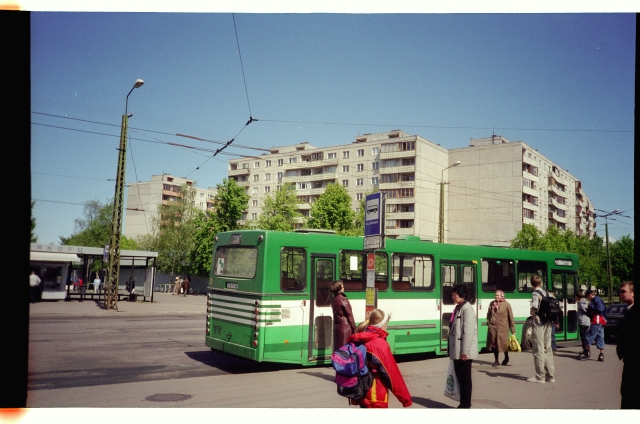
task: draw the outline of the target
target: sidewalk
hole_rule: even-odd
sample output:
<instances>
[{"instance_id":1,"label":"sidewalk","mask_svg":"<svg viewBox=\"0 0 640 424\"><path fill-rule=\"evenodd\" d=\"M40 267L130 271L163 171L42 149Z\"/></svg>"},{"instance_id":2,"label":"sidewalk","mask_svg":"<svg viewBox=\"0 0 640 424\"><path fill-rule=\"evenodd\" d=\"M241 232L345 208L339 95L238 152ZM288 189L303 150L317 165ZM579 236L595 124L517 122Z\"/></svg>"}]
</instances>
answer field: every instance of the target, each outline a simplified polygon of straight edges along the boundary
<instances>
[{"instance_id":1,"label":"sidewalk","mask_svg":"<svg viewBox=\"0 0 640 424\"><path fill-rule=\"evenodd\" d=\"M68 301L61 300L57 301L44 301L30 304L30 316L72 315L77 316L107 315L118 314L144 315L151 314L206 314L206 295L191 295L185 296L159 292L153 292L153 303L139 301L135 302L117 301L117 310L105 310L102 301L86 299L81 302L75 299Z\"/></svg>"}]
</instances>

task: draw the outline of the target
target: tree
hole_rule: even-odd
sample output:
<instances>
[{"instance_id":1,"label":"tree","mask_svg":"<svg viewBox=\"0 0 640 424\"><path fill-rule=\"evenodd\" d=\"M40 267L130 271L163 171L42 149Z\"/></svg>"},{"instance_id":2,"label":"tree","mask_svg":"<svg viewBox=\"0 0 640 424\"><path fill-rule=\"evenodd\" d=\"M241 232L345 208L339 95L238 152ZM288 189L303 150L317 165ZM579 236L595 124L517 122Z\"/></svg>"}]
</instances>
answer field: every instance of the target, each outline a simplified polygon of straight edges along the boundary
<instances>
[{"instance_id":1,"label":"tree","mask_svg":"<svg viewBox=\"0 0 640 424\"><path fill-rule=\"evenodd\" d=\"M105 204L101 204L97 199L85 202L83 209L83 217L74 219L75 228L75 232L69 237L60 236L61 245L69 245L93 247L103 247L110 242L110 238L112 225L113 200L108 200ZM133 240L121 235L121 249L130 249L134 250L138 248L137 243Z\"/></svg>"},{"instance_id":2,"label":"tree","mask_svg":"<svg viewBox=\"0 0 640 424\"><path fill-rule=\"evenodd\" d=\"M214 239L218 231L218 222L212 217L199 210L197 214L194 218L194 225L193 246L190 252L190 266L191 274L202 276L208 276L211 268Z\"/></svg>"},{"instance_id":3,"label":"tree","mask_svg":"<svg viewBox=\"0 0 640 424\"><path fill-rule=\"evenodd\" d=\"M540 240L543 237L542 232L537 229L538 228L531 224L523 224L521 230L517 233L515 238L511 240L511 247L514 248L526 250L538 250L537 247L539 246Z\"/></svg>"},{"instance_id":4,"label":"tree","mask_svg":"<svg viewBox=\"0 0 640 424\"><path fill-rule=\"evenodd\" d=\"M295 189L295 185L291 183L286 183L273 193L268 195L263 204L261 214L255 225L256 227L264 230L285 231L293 231L296 222L303 216L297 210L298 200Z\"/></svg>"},{"instance_id":5,"label":"tree","mask_svg":"<svg viewBox=\"0 0 640 424\"><path fill-rule=\"evenodd\" d=\"M311 217L308 222L309 228L334 230L339 234L345 234L352 230L354 226L355 211L351 207L352 199L345 188L341 184L331 183L326 186L325 191L312 206L311 211Z\"/></svg>"},{"instance_id":6,"label":"tree","mask_svg":"<svg viewBox=\"0 0 640 424\"><path fill-rule=\"evenodd\" d=\"M246 193L244 188L239 186L235 180L224 178L222 184L217 184L217 193L214 199L214 216L217 221L219 231L230 231L239 229L238 220L240 220L244 211L248 208L249 195Z\"/></svg>"},{"instance_id":7,"label":"tree","mask_svg":"<svg viewBox=\"0 0 640 424\"><path fill-rule=\"evenodd\" d=\"M181 195L171 202L159 205L159 217L152 218L153 226L153 233L139 239L143 248L158 252L158 257L156 261L156 265L159 271L173 275L187 273L191 270L190 261L194 235L196 226L193 218L197 213L193 203L195 192L193 188L183 185L181 189Z\"/></svg>"},{"instance_id":8,"label":"tree","mask_svg":"<svg viewBox=\"0 0 640 424\"><path fill-rule=\"evenodd\" d=\"M31 223L30 242L32 243L36 243L37 241L37 237L34 232L36 225L36 220L34 216L33 218L33 208L35 204L35 201L31 201Z\"/></svg>"},{"instance_id":9,"label":"tree","mask_svg":"<svg viewBox=\"0 0 640 424\"><path fill-rule=\"evenodd\" d=\"M629 281L634 279L634 240L628 235L610 244L610 255L611 267L612 281L614 281L614 293L622 281Z\"/></svg>"}]
</instances>

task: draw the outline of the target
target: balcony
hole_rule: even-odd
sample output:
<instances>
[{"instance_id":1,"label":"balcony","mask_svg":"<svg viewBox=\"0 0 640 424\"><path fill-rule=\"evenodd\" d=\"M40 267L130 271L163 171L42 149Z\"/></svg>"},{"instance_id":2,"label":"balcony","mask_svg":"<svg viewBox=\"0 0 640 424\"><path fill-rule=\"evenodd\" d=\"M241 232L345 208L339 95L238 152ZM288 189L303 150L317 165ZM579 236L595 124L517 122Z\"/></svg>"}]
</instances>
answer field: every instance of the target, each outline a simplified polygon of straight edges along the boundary
<instances>
[{"instance_id":1,"label":"balcony","mask_svg":"<svg viewBox=\"0 0 640 424\"><path fill-rule=\"evenodd\" d=\"M392 220L390 219L397 220L415 219L415 213L413 212L398 212L394 213L386 213L385 215L385 219Z\"/></svg>"},{"instance_id":2,"label":"balcony","mask_svg":"<svg viewBox=\"0 0 640 424\"><path fill-rule=\"evenodd\" d=\"M245 181L238 181L236 182L238 186L243 187L248 187L250 186L250 182L247 180Z\"/></svg>"},{"instance_id":3,"label":"balcony","mask_svg":"<svg viewBox=\"0 0 640 424\"><path fill-rule=\"evenodd\" d=\"M385 204L411 204L415 203L415 197L397 197L393 198L387 198L385 202L387 203Z\"/></svg>"},{"instance_id":4,"label":"balcony","mask_svg":"<svg viewBox=\"0 0 640 424\"><path fill-rule=\"evenodd\" d=\"M523 189L522 190L523 194L525 194L537 197L539 196L539 193L537 189L529 187L523 185Z\"/></svg>"},{"instance_id":5,"label":"balcony","mask_svg":"<svg viewBox=\"0 0 640 424\"><path fill-rule=\"evenodd\" d=\"M567 197L567 193L558 188L554 185L550 185L549 187L548 185L548 190L554 193L563 197Z\"/></svg>"},{"instance_id":6,"label":"balcony","mask_svg":"<svg viewBox=\"0 0 640 424\"><path fill-rule=\"evenodd\" d=\"M549 201L549 203L553 205L557 208L561 209L565 211L568 211L568 205L566 204L559 203L556 199L550 198Z\"/></svg>"},{"instance_id":7,"label":"balcony","mask_svg":"<svg viewBox=\"0 0 640 424\"><path fill-rule=\"evenodd\" d=\"M538 167L538 162L532 158L527 157L529 156L523 155L522 160L524 163Z\"/></svg>"},{"instance_id":8,"label":"balcony","mask_svg":"<svg viewBox=\"0 0 640 424\"><path fill-rule=\"evenodd\" d=\"M548 212L548 216L549 220L552 220L561 223L566 224L568 223L568 219L565 215L565 217L561 217L554 212Z\"/></svg>"},{"instance_id":9,"label":"balcony","mask_svg":"<svg viewBox=\"0 0 640 424\"><path fill-rule=\"evenodd\" d=\"M323 194L325 190L325 188L315 188L313 189L304 189L296 190L296 195L298 196L319 195Z\"/></svg>"},{"instance_id":10,"label":"balcony","mask_svg":"<svg viewBox=\"0 0 640 424\"><path fill-rule=\"evenodd\" d=\"M414 228L386 228L385 231L385 235L389 236L408 235L413 235L414 233Z\"/></svg>"},{"instance_id":11,"label":"balcony","mask_svg":"<svg viewBox=\"0 0 640 424\"><path fill-rule=\"evenodd\" d=\"M301 203L297 204L297 209L300 210L310 210L311 208L311 204L309 203Z\"/></svg>"},{"instance_id":12,"label":"balcony","mask_svg":"<svg viewBox=\"0 0 640 424\"><path fill-rule=\"evenodd\" d=\"M539 179L538 175L536 175L532 174L525 170L523 170L523 177L528 179L532 181L538 182L539 180Z\"/></svg>"},{"instance_id":13,"label":"balcony","mask_svg":"<svg viewBox=\"0 0 640 424\"><path fill-rule=\"evenodd\" d=\"M383 167L379 168L379 172L381 175L384 174L410 173L415 173L415 165L404 165L406 166L387 167Z\"/></svg>"},{"instance_id":14,"label":"balcony","mask_svg":"<svg viewBox=\"0 0 640 424\"><path fill-rule=\"evenodd\" d=\"M248 168L241 168L243 169L229 170L228 172L228 176L230 176L249 175L250 171L250 169Z\"/></svg>"},{"instance_id":15,"label":"balcony","mask_svg":"<svg viewBox=\"0 0 640 424\"><path fill-rule=\"evenodd\" d=\"M529 202L525 201L524 200L522 205L523 207L524 208L535 211L539 211L539 205L535 205Z\"/></svg>"},{"instance_id":16,"label":"balcony","mask_svg":"<svg viewBox=\"0 0 640 424\"><path fill-rule=\"evenodd\" d=\"M284 183L312 182L331 180L332 181L336 181L338 177L338 172L332 172L330 173L321 173L309 175L299 176L283 176L282 181Z\"/></svg>"},{"instance_id":17,"label":"balcony","mask_svg":"<svg viewBox=\"0 0 640 424\"><path fill-rule=\"evenodd\" d=\"M380 182L379 185L379 190L397 189L400 188L410 188L415 187L415 181L402 181L404 182L388 183L384 183Z\"/></svg>"},{"instance_id":18,"label":"balcony","mask_svg":"<svg viewBox=\"0 0 640 424\"><path fill-rule=\"evenodd\" d=\"M399 158L411 158L416 156L416 151L414 150L406 150L404 151L398 151L392 152L380 153L380 160L394 159Z\"/></svg>"},{"instance_id":19,"label":"balcony","mask_svg":"<svg viewBox=\"0 0 640 424\"><path fill-rule=\"evenodd\" d=\"M283 170L305 169L316 168L322 168L328 166L337 166L338 162L337 158L333 159L329 159L310 161L304 161L293 163L283 164Z\"/></svg>"}]
</instances>

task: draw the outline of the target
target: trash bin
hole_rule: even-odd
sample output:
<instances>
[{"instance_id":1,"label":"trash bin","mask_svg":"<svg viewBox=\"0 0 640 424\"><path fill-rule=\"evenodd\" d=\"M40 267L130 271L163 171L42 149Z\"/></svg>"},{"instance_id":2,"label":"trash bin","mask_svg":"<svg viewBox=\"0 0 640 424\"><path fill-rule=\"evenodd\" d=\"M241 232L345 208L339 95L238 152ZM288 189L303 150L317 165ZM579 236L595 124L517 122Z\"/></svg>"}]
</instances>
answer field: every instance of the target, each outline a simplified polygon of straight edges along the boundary
<instances>
[{"instance_id":1,"label":"trash bin","mask_svg":"<svg viewBox=\"0 0 640 424\"><path fill-rule=\"evenodd\" d=\"M137 295L135 293L131 293L129 296L129 301L131 302L135 302L136 300Z\"/></svg>"}]
</instances>

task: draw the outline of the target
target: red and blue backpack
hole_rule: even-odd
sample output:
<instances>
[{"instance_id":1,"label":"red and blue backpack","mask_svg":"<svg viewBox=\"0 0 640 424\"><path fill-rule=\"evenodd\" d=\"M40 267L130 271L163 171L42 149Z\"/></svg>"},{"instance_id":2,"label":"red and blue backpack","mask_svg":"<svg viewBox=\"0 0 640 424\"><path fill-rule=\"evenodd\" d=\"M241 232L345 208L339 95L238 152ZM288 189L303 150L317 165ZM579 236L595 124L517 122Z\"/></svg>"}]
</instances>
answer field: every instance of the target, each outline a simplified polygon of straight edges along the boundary
<instances>
[{"instance_id":1,"label":"red and blue backpack","mask_svg":"<svg viewBox=\"0 0 640 424\"><path fill-rule=\"evenodd\" d=\"M337 385L337 391L339 395L352 399L363 399L373 383L373 377L367 365L367 351L364 344L347 343L334 352L331 357L333 367L336 372L335 381Z\"/></svg>"}]
</instances>

